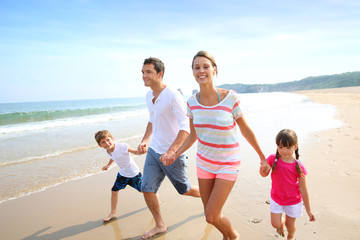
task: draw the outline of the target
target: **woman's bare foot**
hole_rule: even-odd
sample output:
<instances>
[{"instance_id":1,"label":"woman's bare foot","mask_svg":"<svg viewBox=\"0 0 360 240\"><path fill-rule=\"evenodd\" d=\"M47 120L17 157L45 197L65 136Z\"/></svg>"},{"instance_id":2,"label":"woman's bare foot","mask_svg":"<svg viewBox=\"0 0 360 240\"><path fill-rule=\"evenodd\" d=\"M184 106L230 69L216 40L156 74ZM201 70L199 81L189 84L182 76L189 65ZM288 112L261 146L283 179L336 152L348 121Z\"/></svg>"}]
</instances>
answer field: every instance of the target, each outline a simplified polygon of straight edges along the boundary
<instances>
[{"instance_id":1,"label":"woman's bare foot","mask_svg":"<svg viewBox=\"0 0 360 240\"><path fill-rule=\"evenodd\" d=\"M142 239L146 239L150 238L155 235L158 234L163 233L167 231L167 228L165 227L157 227L155 226L154 228L147 232L143 234Z\"/></svg>"},{"instance_id":2,"label":"woman's bare foot","mask_svg":"<svg viewBox=\"0 0 360 240\"><path fill-rule=\"evenodd\" d=\"M117 218L117 215L113 213L110 213L108 217L103 219L104 222L108 222L109 221Z\"/></svg>"}]
</instances>

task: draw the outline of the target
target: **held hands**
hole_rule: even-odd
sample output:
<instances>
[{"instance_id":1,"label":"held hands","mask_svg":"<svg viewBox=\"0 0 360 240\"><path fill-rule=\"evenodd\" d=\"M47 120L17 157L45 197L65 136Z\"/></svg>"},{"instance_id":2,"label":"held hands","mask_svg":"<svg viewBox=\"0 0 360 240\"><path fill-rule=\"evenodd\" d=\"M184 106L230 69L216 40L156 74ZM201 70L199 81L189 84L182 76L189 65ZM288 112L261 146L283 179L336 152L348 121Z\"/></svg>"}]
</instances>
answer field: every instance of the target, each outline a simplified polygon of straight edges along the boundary
<instances>
[{"instance_id":1,"label":"held hands","mask_svg":"<svg viewBox=\"0 0 360 240\"><path fill-rule=\"evenodd\" d=\"M176 155L174 151L170 151L169 149L169 151L161 155L160 160L163 164L164 166L168 166L172 164L173 164L176 159L176 158L175 154Z\"/></svg>"},{"instance_id":2,"label":"held hands","mask_svg":"<svg viewBox=\"0 0 360 240\"><path fill-rule=\"evenodd\" d=\"M145 154L147 152L147 148L146 143L140 143L137 149L137 152L140 154Z\"/></svg>"},{"instance_id":3,"label":"held hands","mask_svg":"<svg viewBox=\"0 0 360 240\"><path fill-rule=\"evenodd\" d=\"M271 168L269 164L267 163L266 159L262 159L261 162L260 171L259 171L261 176L266 177L270 172Z\"/></svg>"},{"instance_id":4,"label":"held hands","mask_svg":"<svg viewBox=\"0 0 360 240\"><path fill-rule=\"evenodd\" d=\"M264 177L268 176L269 172L270 174L270 169L269 169L265 166L260 166L260 168L259 172L262 177Z\"/></svg>"}]
</instances>

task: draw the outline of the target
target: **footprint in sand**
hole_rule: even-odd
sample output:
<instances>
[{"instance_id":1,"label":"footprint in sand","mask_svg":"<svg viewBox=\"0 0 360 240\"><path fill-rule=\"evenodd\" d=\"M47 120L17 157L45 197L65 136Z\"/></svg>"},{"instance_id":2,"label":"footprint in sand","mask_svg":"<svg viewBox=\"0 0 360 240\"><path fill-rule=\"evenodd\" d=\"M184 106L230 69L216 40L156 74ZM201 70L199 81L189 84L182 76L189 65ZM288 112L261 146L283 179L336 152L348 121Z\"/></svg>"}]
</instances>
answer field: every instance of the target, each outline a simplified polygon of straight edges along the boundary
<instances>
[{"instance_id":1,"label":"footprint in sand","mask_svg":"<svg viewBox=\"0 0 360 240\"><path fill-rule=\"evenodd\" d=\"M256 224L262 222L262 219L259 219L255 218L249 221L253 223Z\"/></svg>"}]
</instances>

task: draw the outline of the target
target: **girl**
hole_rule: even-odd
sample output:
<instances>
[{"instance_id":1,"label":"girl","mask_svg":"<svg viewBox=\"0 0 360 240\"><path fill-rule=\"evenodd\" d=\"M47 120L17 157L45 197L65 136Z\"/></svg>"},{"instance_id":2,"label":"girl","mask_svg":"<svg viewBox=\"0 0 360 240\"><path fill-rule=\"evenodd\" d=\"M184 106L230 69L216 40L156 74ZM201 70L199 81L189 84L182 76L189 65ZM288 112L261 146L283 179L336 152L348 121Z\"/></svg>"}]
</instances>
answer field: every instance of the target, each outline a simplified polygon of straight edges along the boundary
<instances>
[{"instance_id":1,"label":"girl","mask_svg":"<svg viewBox=\"0 0 360 240\"><path fill-rule=\"evenodd\" d=\"M271 178L272 182L270 206L271 212L271 222L273 227L276 228L279 234L284 237L284 224L288 230L287 240L293 240L296 228L295 223L296 218L302 216L302 205L304 204L306 210L310 221L315 221L315 217L311 210L308 192L305 179L307 172L303 164L299 161L298 144L297 136L294 131L287 129L283 129L277 134L276 138L277 152L271 155L267 158L267 161L272 168ZM268 175L270 171L260 167L260 173L264 178ZM282 217L283 211L286 214L284 223Z\"/></svg>"},{"instance_id":2,"label":"girl","mask_svg":"<svg viewBox=\"0 0 360 240\"><path fill-rule=\"evenodd\" d=\"M163 158L164 165L170 164L179 156L198 140L196 161L197 165L197 173L201 198L203 203L206 221L216 227L223 235L223 239L227 240L234 239L239 239L239 234L233 227L228 218L222 215L222 208L225 203L236 180L240 165L239 148L239 140L237 136L237 127L239 127L242 134L258 154L264 169L271 169L267 163L265 157L258 144L256 137L246 122L240 108L238 95L234 91L216 88L212 80L217 72L217 66L213 57L208 52L200 51L194 56L192 64L193 75L198 83L200 88L199 92L191 97L188 101L188 114L190 121L190 134L180 148L171 156L167 156Z\"/></svg>"}]
</instances>

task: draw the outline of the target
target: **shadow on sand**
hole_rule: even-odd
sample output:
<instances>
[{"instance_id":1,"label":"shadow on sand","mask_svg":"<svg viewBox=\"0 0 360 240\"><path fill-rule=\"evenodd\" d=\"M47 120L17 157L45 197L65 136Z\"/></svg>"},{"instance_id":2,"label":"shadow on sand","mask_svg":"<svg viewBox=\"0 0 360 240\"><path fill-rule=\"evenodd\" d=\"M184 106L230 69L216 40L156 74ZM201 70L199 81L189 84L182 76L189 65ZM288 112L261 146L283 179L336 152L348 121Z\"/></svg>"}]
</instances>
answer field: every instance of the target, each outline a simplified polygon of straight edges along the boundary
<instances>
[{"instance_id":1,"label":"shadow on sand","mask_svg":"<svg viewBox=\"0 0 360 240\"><path fill-rule=\"evenodd\" d=\"M85 223L71 226L65 228L58 231L41 235L42 233L47 231L51 229L52 227L50 226L40 230L36 232L31 235L24 238L21 240L58 240L77 235L97 228L105 225L109 223L104 223L103 220L97 220L95 221L89 221ZM147 207L145 207L140 209L123 215L114 220L122 219L130 216L147 209ZM112 222L114 221L109 221Z\"/></svg>"}]
</instances>

